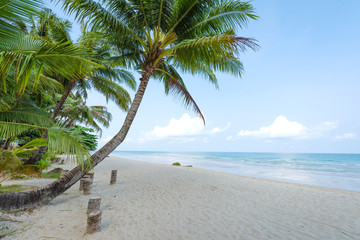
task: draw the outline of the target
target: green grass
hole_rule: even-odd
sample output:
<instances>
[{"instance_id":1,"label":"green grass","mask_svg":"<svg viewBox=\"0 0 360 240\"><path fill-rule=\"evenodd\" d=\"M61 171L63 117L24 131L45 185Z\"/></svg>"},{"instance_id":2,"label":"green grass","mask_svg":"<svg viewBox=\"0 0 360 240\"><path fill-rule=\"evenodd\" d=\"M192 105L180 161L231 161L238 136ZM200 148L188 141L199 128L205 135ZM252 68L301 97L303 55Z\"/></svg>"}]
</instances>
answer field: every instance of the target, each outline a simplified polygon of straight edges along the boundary
<instances>
[{"instance_id":1,"label":"green grass","mask_svg":"<svg viewBox=\"0 0 360 240\"><path fill-rule=\"evenodd\" d=\"M17 210L8 210L7 213L10 214L15 214L16 215L18 213L26 212L29 210L25 209L21 209Z\"/></svg>"},{"instance_id":2,"label":"green grass","mask_svg":"<svg viewBox=\"0 0 360 240\"><path fill-rule=\"evenodd\" d=\"M44 178L55 179L59 178L61 174L60 172L56 173L49 172L47 173L41 173L41 177Z\"/></svg>"},{"instance_id":3,"label":"green grass","mask_svg":"<svg viewBox=\"0 0 360 240\"><path fill-rule=\"evenodd\" d=\"M0 193L7 193L21 191L37 188L33 186L26 186L15 184L12 185L6 186L1 186L0 189Z\"/></svg>"}]
</instances>

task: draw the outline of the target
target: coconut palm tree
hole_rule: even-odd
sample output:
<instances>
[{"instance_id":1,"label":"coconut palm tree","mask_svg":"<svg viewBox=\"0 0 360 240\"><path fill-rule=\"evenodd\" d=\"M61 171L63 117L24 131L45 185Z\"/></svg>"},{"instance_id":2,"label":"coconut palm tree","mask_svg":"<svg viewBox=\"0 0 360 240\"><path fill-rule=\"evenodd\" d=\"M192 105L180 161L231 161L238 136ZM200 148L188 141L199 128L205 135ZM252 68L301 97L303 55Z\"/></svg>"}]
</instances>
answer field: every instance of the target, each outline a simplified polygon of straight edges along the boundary
<instances>
[{"instance_id":1,"label":"coconut palm tree","mask_svg":"<svg viewBox=\"0 0 360 240\"><path fill-rule=\"evenodd\" d=\"M111 99L116 104L123 110L128 110L131 99L129 93L119 84L125 84L133 90L136 90L136 83L132 74L124 68L124 64L112 61L110 57L110 52L116 51L115 49L111 49L107 44L99 44L93 41L89 41L88 36L92 34L87 29L87 24L81 23L82 35L78 44L81 44L89 53L94 61L103 67L97 69L90 74L81 78L75 79L59 78L60 82L66 87L62 97L59 100L52 112L52 117L55 118L58 114L70 93L73 89L77 89L86 99L87 95L87 90L93 88L97 91L105 96L107 100Z\"/></svg>"},{"instance_id":2,"label":"coconut palm tree","mask_svg":"<svg viewBox=\"0 0 360 240\"><path fill-rule=\"evenodd\" d=\"M65 9L76 14L78 20L89 19L89 24L96 30L102 31L107 42L118 47L121 54L128 57L128 64L141 72L140 84L134 99L126 117L123 126L113 139L91 157L95 163L101 160L115 149L125 138L135 117L136 113L151 77L163 82L166 94L171 93L182 97L185 104L190 107L204 119L200 109L188 91L180 73L189 73L195 75L200 75L206 78L217 87L215 72L225 72L239 77L244 67L238 58L238 54L248 48L254 49L258 47L254 39L236 36L234 31L241 28L248 20L257 18L250 3L230 0L190 0L126 1L122 0L114 1L103 1L103 5L95 1L69 0L61 0Z\"/></svg>"},{"instance_id":3,"label":"coconut palm tree","mask_svg":"<svg viewBox=\"0 0 360 240\"><path fill-rule=\"evenodd\" d=\"M70 78L80 78L90 73L101 66L91 60L88 56L88 52L84 50L83 46L79 44L71 44L67 31L70 26L70 22L62 21L58 18L47 8L41 13L36 12L40 9L39 1L33 0L16 0L5 2L0 4L0 88L0 94L20 98L28 88L26 87L30 84L32 89L37 89L39 83L43 81L48 82L50 75L57 74L63 77ZM35 18L40 20L35 22Z\"/></svg>"},{"instance_id":4,"label":"coconut palm tree","mask_svg":"<svg viewBox=\"0 0 360 240\"><path fill-rule=\"evenodd\" d=\"M109 126L112 116L110 112L108 112L106 106L88 106L79 93L78 93L68 98L64 105L62 110L59 113L58 125L67 128L71 127L78 123L83 124L101 133L101 128L98 123L99 123L105 127Z\"/></svg>"},{"instance_id":5,"label":"coconut palm tree","mask_svg":"<svg viewBox=\"0 0 360 240\"><path fill-rule=\"evenodd\" d=\"M16 106L6 111L0 111L0 139L6 139L15 137L27 132L32 131L43 133L44 131L48 132L48 139L39 139L36 143L42 142L36 146L40 147L47 146L50 151L62 152L69 155L70 160L71 159L83 169L85 160L89 160L89 155L87 150L81 143L82 139L69 133L68 129L59 128L56 123L50 118L48 113L42 109L36 106L36 105L30 98L23 97L17 101ZM0 158L1 161L4 160Z\"/></svg>"},{"instance_id":6,"label":"coconut palm tree","mask_svg":"<svg viewBox=\"0 0 360 240\"><path fill-rule=\"evenodd\" d=\"M102 66L90 59L88 52L79 44L71 44L68 38L67 30L70 26L69 22L59 20L50 10L45 10L41 13L37 14L33 8L34 14L29 16L30 10L22 11L25 16L21 17L13 16L9 13L9 19L4 18L0 20L0 27L2 27L1 20L12 25L10 34L6 35L0 35L0 108L1 114L15 108L21 111L24 109L18 107L19 102L23 97L36 94L40 95L44 92L59 92L63 86L53 77L56 76L62 78L81 78L92 73L97 68ZM16 0L10 2L2 7L6 9L13 10L18 13L17 9L24 5L26 1ZM32 165L39 159L46 147L40 147L34 154L35 157L31 157L27 162ZM1 125L16 127L10 122L1 122ZM30 123L24 121L20 123ZM28 4L27 7L34 5Z\"/></svg>"},{"instance_id":7,"label":"coconut palm tree","mask_svg":"<svg viewBox=\"0 0 360 240\"><path fill-rule=\"evenodd\" d=\"M31 24L29 27L29 31L25 24L21 23L19 25L22 30L32 35L38 36L51 42L69 42L69 44L73 44L69 33L72 27L71 21L59 18L51 9L46 8L38 14L34 16L30 16ZM23 24L25 26L21 27Z\"/></svg>"},{"instance_id":8,"label":"coconut palm tree","mask_svg":"<svg viewBox=\"0 0 360 240\"><path fill-rule=\"evenodd\" d=\"M99 92L105 95L109 99L113 100L122 110L127 110L131 100L129 93L118 83L125 83L134 90L136 86L135 80L131 73L123 69L119 69L119 64L109 64L109 47L105 46L99 46L89 41L80 41L77 45L81 46L86 49L92 61L101 66L90 73L77 78L69 78L57 73L52 73L48 76L64 85L65 89L51 112L51 117L55 119L62 109L65 102L71 94L72 90L78 88L82 94L86 97L88 89L93 87ZM45 9L36 16L31 18L31 24L29 28L22 22L17 22L18 26L23 30L34 36L53 43L62 43L70 46L73 45L69 35L69 31L71 27L70 22L59 18L49 9ZM46 149L46 146L38 149L31 158L28 159L27 164L35 164L41 157ZM83 36L87 36L86 25L83 23L82 32ZM101 128L93 122L97 130ZM44 134L43 138L46 138L46 134Z\"/></svg>"},{"instance_id":9,"label":"coconut palm tree","mask_svg":"<svg viewBox=\"0 0 360 240\"><path fill-rule=\"evenodd\" d=\"M92 166L96 166L100 162L118 146L123 142L136 115L151 76L164 83L166 95L170 93L181 96L186 106L191 107L204 119L200 110L188 91L180 73L188 73L205 77L217 87L215 72L222 72L229 73L240 77L243 67L237 55L247 48L256 49L258 46L252 38L239 37L234 33L243 27L249 19L256 19L251 3L231 0L104 0L100 3L93 0L59 0L68 12L76 14L77 19L81 20L88 19L93 30L100 31L108 43L118 48L120 55L113 57L121 59L127 58L127 64L141 73L140 84L121 129L106 145L92 155ZM77 167L60 179L40 190L30 192L25 196L18 194L4 195L0 196L0 206L6 209L30 206L45 203L70 187L86 173ZM39 193L46 194L45 198L40 197Z\"/></svg>"}]
</instances>

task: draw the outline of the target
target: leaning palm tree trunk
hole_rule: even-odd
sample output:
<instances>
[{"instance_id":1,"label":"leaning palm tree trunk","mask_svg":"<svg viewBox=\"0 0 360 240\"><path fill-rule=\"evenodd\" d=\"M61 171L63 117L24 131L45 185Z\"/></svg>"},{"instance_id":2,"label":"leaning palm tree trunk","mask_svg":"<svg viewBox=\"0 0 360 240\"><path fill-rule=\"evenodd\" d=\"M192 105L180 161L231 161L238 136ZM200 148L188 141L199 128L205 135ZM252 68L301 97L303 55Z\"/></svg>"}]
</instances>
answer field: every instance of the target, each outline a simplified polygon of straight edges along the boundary
<instances>
[{"instance_id":1,"label":"leaning palm tree trunk","mask_svg":"<svg viewBox=\"0 0 360 240\"><path fill-rule=\"evenodd\" d=\"M0 194L0 209L5 210L10 210L21 209L39 206L46 204L53 199L64 192L82 178L86 173L86 171L77 166L62 177L51 183L37 189L26 191ZM145 67L146 71L142 75L141 82L130 108L125 119L122 127L118 133L105 145L99 150L91 156L92 161L91 162L92 168L102 161L107 156L117 147L123 142L135 117L141 102L151 75L152 75L156 67L149 66L151 67ZM89 169L86 165L84 169Z\"/></svg>"}]
</instances>

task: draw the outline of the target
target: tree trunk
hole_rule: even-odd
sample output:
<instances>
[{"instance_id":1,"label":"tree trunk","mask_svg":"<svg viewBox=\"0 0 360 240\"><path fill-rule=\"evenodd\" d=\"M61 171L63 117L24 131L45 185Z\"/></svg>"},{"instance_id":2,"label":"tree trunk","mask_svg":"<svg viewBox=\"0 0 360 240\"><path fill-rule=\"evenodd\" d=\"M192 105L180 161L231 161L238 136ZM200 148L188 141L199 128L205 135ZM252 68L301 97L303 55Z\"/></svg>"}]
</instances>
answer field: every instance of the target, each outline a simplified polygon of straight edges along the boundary
<instances>
[{"instance_id":1,"label":"tree trunk","mask_svg":"<svg viewBox=\"0 0 360 240\"><path fill-rule=\"evenodd\" d=\"M6 139L4 144L2 148L2 149L6 149L4 150L8 149L9 145L10 147L11 137L7 139Z\"/></svg>"},{"instance_id":2,"label":"tree trunk","mask_svg":"<svg viewBox=\"0 0 360 240\"><path fill-rule=\"evenodd\" d=\"M7 210L22 209L32 207L40 206L47 203L64 192L84 176L86 172L81 170L80 167L75 167L74 169L52 183L34 190L0 194L0 209ZM160 62L154 66L150 64L148 66L144 65L144 72L142 75L140 84L130 108L127 114L122 127L118 133L105 145L91 156L92 163L92 167L94 167L104 159L123 142L131 126L141 102L147 86L150 77Z\"/></svg>"},{"instance_id":3,"label":"tree trunk","mask_svg":"<svg viewBox=\"0 0 360 240\"><path fill-rule=\"evenodd\" d=\"M67 124L65 128L67 128L67 129L71 127L73 124L74 120L72 120L74 119L70 120L68 124Z\"/></svg>"},{"instance_id":4,"label":"tree trunk","mask_svg":"<svg viewBox=\"0 0 360 240\"><path fill-rule=\"evenodd\" d=\"M55 107L50 117L54 119L58 114L62 107L69 95L71 91L74 87L76 82L76 80L70 82L62 96Z\"/></svg>"},{"instance_id":5,"label":"tree trunk","mask_svg":"<svg viewBox=\"0 0 360 240\"><path fill-rule=\"evenodd\" d=\"M39 161L47 149L47 146L43 147L39 147L39 149L27 160L22 164L26 165L35 165L35 163ZM46 138L46 136L41 136L44 138Z\"/></svg>"}]
</instances>

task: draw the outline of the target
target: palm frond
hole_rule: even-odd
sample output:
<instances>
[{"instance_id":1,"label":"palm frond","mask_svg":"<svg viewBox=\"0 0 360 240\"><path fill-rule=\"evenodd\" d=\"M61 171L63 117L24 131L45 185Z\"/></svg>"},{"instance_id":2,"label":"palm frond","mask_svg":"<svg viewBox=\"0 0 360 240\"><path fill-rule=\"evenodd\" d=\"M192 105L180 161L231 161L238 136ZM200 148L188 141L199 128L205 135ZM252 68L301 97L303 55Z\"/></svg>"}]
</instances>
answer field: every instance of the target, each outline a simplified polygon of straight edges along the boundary
<instances>
[{"instance_id":1,"label":"palm frond","mask_svg":"<svg viewBox=\"0 0 360 240\"><path fill-rule=\"evenodd\" d=\"M54 125L53 119L50 119L48 112L47 112L40 108L35 105L30 99L26 98L22 98L13 102L13 106L6 110L0 112L0 121L10 122L27 123L46 127L50 127Z\"/></svg>"},{"instance_id":2,"label":"palm frond","mask_svg":"<svg viewBox=\"0 0 360 240\"><path fill-rule=\"evenodd\" d=\"M62 8L70 14L75 14L76 19L80 21L84 20L89 19L88 24L92 26L94 30L95 29L99 29L104 26L108 27L117 32L125 35L132 34L133 30L129 28L126 16L129 17L130 13L128 8L124 1L110 1L108 3L110 6L116 4L117 8L109 10L96 1L90 0L60 0L57 2L62 2ZM118 7L121 7L122 15L115 12L115 10L119 11ZM123 4L119 3L123 2Z\"/></svg>"},{"instance_id":3,"label":"palm frond","mask_svg":"<svg viewBox=\"0 0 360 240\"><path fill-rule=\"evenodd\" d=\"M15 79L18 84L18 93L19 95L23 94L30 78L31 72L39 72L39 68L41 67L45 73L50 74L57 73L69 79L78 79L91 74L96 69L102 67L90 59L87 52L81 46L76 44L70 45L66 42L61 44L45 42L41 39L37 39L31 36L24 36L19 39L7 42L4 46L0 46L0 50L4 50L0 54L0 62L2 67L0 67L0 75L4 91L6 91L6 77L9 73L9 71L13 70Z\"/></svg>"},{"instance_id":4,"label":"palm frond","mask_svg":"<svg viewBox=\"0 0 360 240\"><path fill-rule=\"evenodd\" d=\"M34 139L27 143L23 146L19 148L14 149L14 153L18 155L19 154L24 150L27 148L42 147L47 146L47 140L42 138L37 138L35 139Z\"/></svg>"},{"instance_id":5,"label":"palm frond","mask_svg":"<svg viewBox=\"0 0 360 240\"><path fill-rule=\"evenodd\" d=\"M33 165L22 165L23 161L22 162L22 157L17 154L13 151L9 150L0 149L0 183L12 177L14 177L24 175L31 177L40 177L40 172L38 171L38 167Z\"/></svg>"},{"instance_id":6,"label":"palm frond","mask_svg":"<svg viewBox=\"0 0 360 240\"><path fill-rule=\"evenodd\" d=\"M92 85L96 90L100 92L105 96L107 101L110 100L112 101L116 104L122 109L126 111L128 109L131 102L131 98L129 94L123 87L112 81L108 79L101 76L93 76L92 79Z\"/></svg>"},{"instance_id":7,"label":"palm frond","mask_svg":"<svg viewBox=\"0 0 360 240\"><path fill-rule=\"evenodd\" d=\"M164 83L165 90L166 94L172 94L179 97L183 100L183 102L186 107L190 107L194 111L203 119L203 120L205 124L205 119L200 109L186 88L186 87L179 74L170 67L165 68L164 64L162 67L166 69L162 69L158 68L157 72L163 73L159 76ZM170 72L174 75L172 75L167 71L166 70L170 70Z\"/></svg>"},{"instance_id":8,"label":"palm frond","mask_svg":"<svg viewBox=\"0 0 360 240\"><path fill-rule=\"evenodd\" d=\"M197 18L197 22L193 22L191 27L182 32L177 32L179 38L182 39L191 38L197 36L202 36L212 34L220 34L230 29L237 29L247 25L249 19L255 20L259 17L254 14L254 9L250 2L245 2L230 0L220 1L220 2L212 7L207 9L201 13L201 15Z\"/></svg>"},{"instance_id":9,"label":"palm frond","mask_svg":"<svg viewBox=\"0 0 360 240\"><path fill-rule=\"evenodd\" d=\"M48 147L49 151L51 151L65 154L70 160L83 168L85 163L90 161L90 157L88 152L78 141L78 140L68 134L67 130L58 128L48 128L22 123L17 123L0 121L0 139L6 139L11 136L15 136L29 130L34 129L48 132Z\"/></svg>"},{"instance_id":10,"label":"palm frond","mask_svg":"<svg viewBox=\"0 0 360 240\"><path fill-rule=\"evenodd\" d=\"M28 16L36 14L38 10L39 12L42 1L38 0L12 0L10 1L1 1L0 4L0 43L5 39L10 36L14 36L18 34L22 30L16 26L16 22L29 22Z\"/></svg>"}]
</instances>

